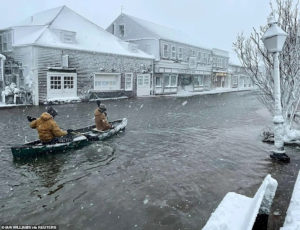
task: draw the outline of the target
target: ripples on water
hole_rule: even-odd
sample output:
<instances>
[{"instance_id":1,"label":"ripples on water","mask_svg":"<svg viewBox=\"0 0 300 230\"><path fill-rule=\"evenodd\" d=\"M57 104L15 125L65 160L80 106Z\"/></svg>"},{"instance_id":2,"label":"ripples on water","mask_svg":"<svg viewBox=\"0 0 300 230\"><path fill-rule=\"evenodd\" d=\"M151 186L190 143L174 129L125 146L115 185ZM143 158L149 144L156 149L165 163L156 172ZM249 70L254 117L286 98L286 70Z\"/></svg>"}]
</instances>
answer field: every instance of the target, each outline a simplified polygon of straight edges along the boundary
<instances>
[{"instance_id":1,"label":"ripples on water","mask_svg":"<svg viewBox=\"0 0 300 230\"><path fill-rule=\"evenodd\" d=\"M100 229L200 229L220 201L227 192L233 191L252 196L268 170L269 161L268 154L268 145L261 143L258 136L261 129L270 117L251 93L237 93L185 98L148 98L106 102L110 120L127 117L129 122L125 132L105 142L98 142L78 150L60 154L51 155L29 162L19 162L12 159L9 146L31 140L36 137L35 131L30 129L25 119L27 114L38 116L44 109L43 107L19 108L0 111L0 128L6 130L6 134L1 136L0 145L1 157L0 222L19 224L59 224L62 229L86 229L96 227ZM95 105L92 103L55 106L59 113L56 120L61 127L73 129L91 124Z\"/></svg>"}]
</instances>

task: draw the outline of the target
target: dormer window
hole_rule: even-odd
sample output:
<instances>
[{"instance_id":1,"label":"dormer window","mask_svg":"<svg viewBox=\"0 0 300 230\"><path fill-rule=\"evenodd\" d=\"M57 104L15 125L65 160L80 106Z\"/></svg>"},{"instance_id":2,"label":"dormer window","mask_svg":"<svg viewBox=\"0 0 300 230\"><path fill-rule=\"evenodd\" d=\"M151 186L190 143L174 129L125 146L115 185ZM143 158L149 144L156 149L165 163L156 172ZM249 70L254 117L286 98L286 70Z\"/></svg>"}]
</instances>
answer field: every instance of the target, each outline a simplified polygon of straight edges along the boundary
<instances>
[{"instance_id":1,"label":"dormer window","mask_svg":"<svg viewBox=\"0 0 300 230\"><path fill-rule=\"evenodd\" d=\"M123 25L119 25L119 32L121 37L124 37L125 33L125 26Z\"/></svg>"},{"instance_id":2,"label":"dormer window","mask_svg":"<svg viewBox=\"0 0 300 230\"><path fill-rule=\"evenodd\" d=\"M64 43L75 43L75 38L76 34L75 32L67 31L61 31L61 41Z\"/></svg>"}]
</instances>

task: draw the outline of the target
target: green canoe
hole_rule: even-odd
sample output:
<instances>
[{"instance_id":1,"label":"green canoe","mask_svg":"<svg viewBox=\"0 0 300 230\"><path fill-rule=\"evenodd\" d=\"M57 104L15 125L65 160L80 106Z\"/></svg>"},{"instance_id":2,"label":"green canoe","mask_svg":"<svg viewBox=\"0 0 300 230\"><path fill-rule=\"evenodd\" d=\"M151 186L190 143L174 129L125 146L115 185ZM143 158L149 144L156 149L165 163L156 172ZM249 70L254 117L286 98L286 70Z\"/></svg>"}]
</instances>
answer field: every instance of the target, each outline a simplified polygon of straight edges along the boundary
<instances>
[{"instance_id":1,"label":"green canoe","mask_svg":"<svg viewBox=\"0 0 300 230\"><path fill-rule=\"evenodd\" d=\"M73 137L68 140L61 143L50 144L48 145L42 144L40 140L38 140L21 145L12 147L11 150L14 158L31 158L36 157L45 153L65 152L71 149L76 149L84 146L94 141L104 140L118 133L122 130L125 130L127 123L127 119L123 117L123 119L110 122L114 128L106 131L98 131L95 129L95 125L90 126L83 128L75 130Z\"/></svg>"}]
</instances>

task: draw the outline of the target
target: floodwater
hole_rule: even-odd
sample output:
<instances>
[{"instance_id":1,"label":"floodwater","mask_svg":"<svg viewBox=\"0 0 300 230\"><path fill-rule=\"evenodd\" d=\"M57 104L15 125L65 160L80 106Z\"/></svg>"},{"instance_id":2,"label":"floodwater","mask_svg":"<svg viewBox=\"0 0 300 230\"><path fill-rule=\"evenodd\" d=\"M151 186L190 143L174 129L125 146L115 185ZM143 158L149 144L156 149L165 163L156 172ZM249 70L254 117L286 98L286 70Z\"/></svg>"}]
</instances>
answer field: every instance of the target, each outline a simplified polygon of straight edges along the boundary
<instances>
[{"instance_id":1,"label":"floodwater","mask_svg":"<svg viewBox=\"0 0 300 230\"><path fill-rule=\"evenodd\" d=\"M126 131L104 142L95 142L81 149L47 156L29 161L13 161L9 146L20 144L37 138L36 131L29 128L26 115L38 116L45 110L44 106L37 107L0 109L0 224L56 224L62 229L92 229L115 230L126 229L161 230L188 230L201 229L226 193L232 191L249 196L253 196L265 176L269 173L278 180L279 185L272 209L272 214L269 220L269 229L278 229L282 225L300 163L300 149L286 149L291 158L291 164L279 164L271 161L268 155L273 146L260 142L260 134L264 127L271 126L271 116L258 101L254 92L241 92L221 94L196 96L188 98L165 97L116 100L105 102L110 120L128 117ZM59 115L55 119L63 129L84 127L93 123L93 112L96 107L95 103L55 105Z\"/></svg>"}]
</instances>

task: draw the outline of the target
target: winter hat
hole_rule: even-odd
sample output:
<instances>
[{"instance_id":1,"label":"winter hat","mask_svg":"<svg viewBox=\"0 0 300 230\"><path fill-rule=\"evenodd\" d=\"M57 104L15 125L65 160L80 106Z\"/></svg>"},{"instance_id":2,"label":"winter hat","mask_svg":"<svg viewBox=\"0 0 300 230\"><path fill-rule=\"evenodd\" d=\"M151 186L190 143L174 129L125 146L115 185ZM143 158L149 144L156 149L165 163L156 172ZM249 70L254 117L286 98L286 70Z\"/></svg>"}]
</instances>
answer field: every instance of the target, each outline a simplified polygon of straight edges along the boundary
<instances>
[{"instance_id":1,"label":"winter hat","mask_svg":"<svg viewBox=\"0 0 300 230\"><path fill-rule=\"evenodd\" d=\"M95 101L97 102L98 107L100 107L101 101L99 100Z\"/></svg>"},{"instance_id":2,"label":"winter hat","mask_svg":"<svg viewBox=\"0 0 300 230\"><path fill-rule=\"evenodd\" d=\"M48 113L54 118L57 114L57 112L51 105L48 109L47 107L47 113Z\"/></svg>"},{"instance_id":3,"label":"winter hat","mask_svg":"<svg viewBox=\"0 0 300 230\"><path fill-rule=\"evenodd\" d=\"M106 111L106 108L105 104L100 104L99 109L102 113L103 112Z\"/></svg>"}]
</instances>

